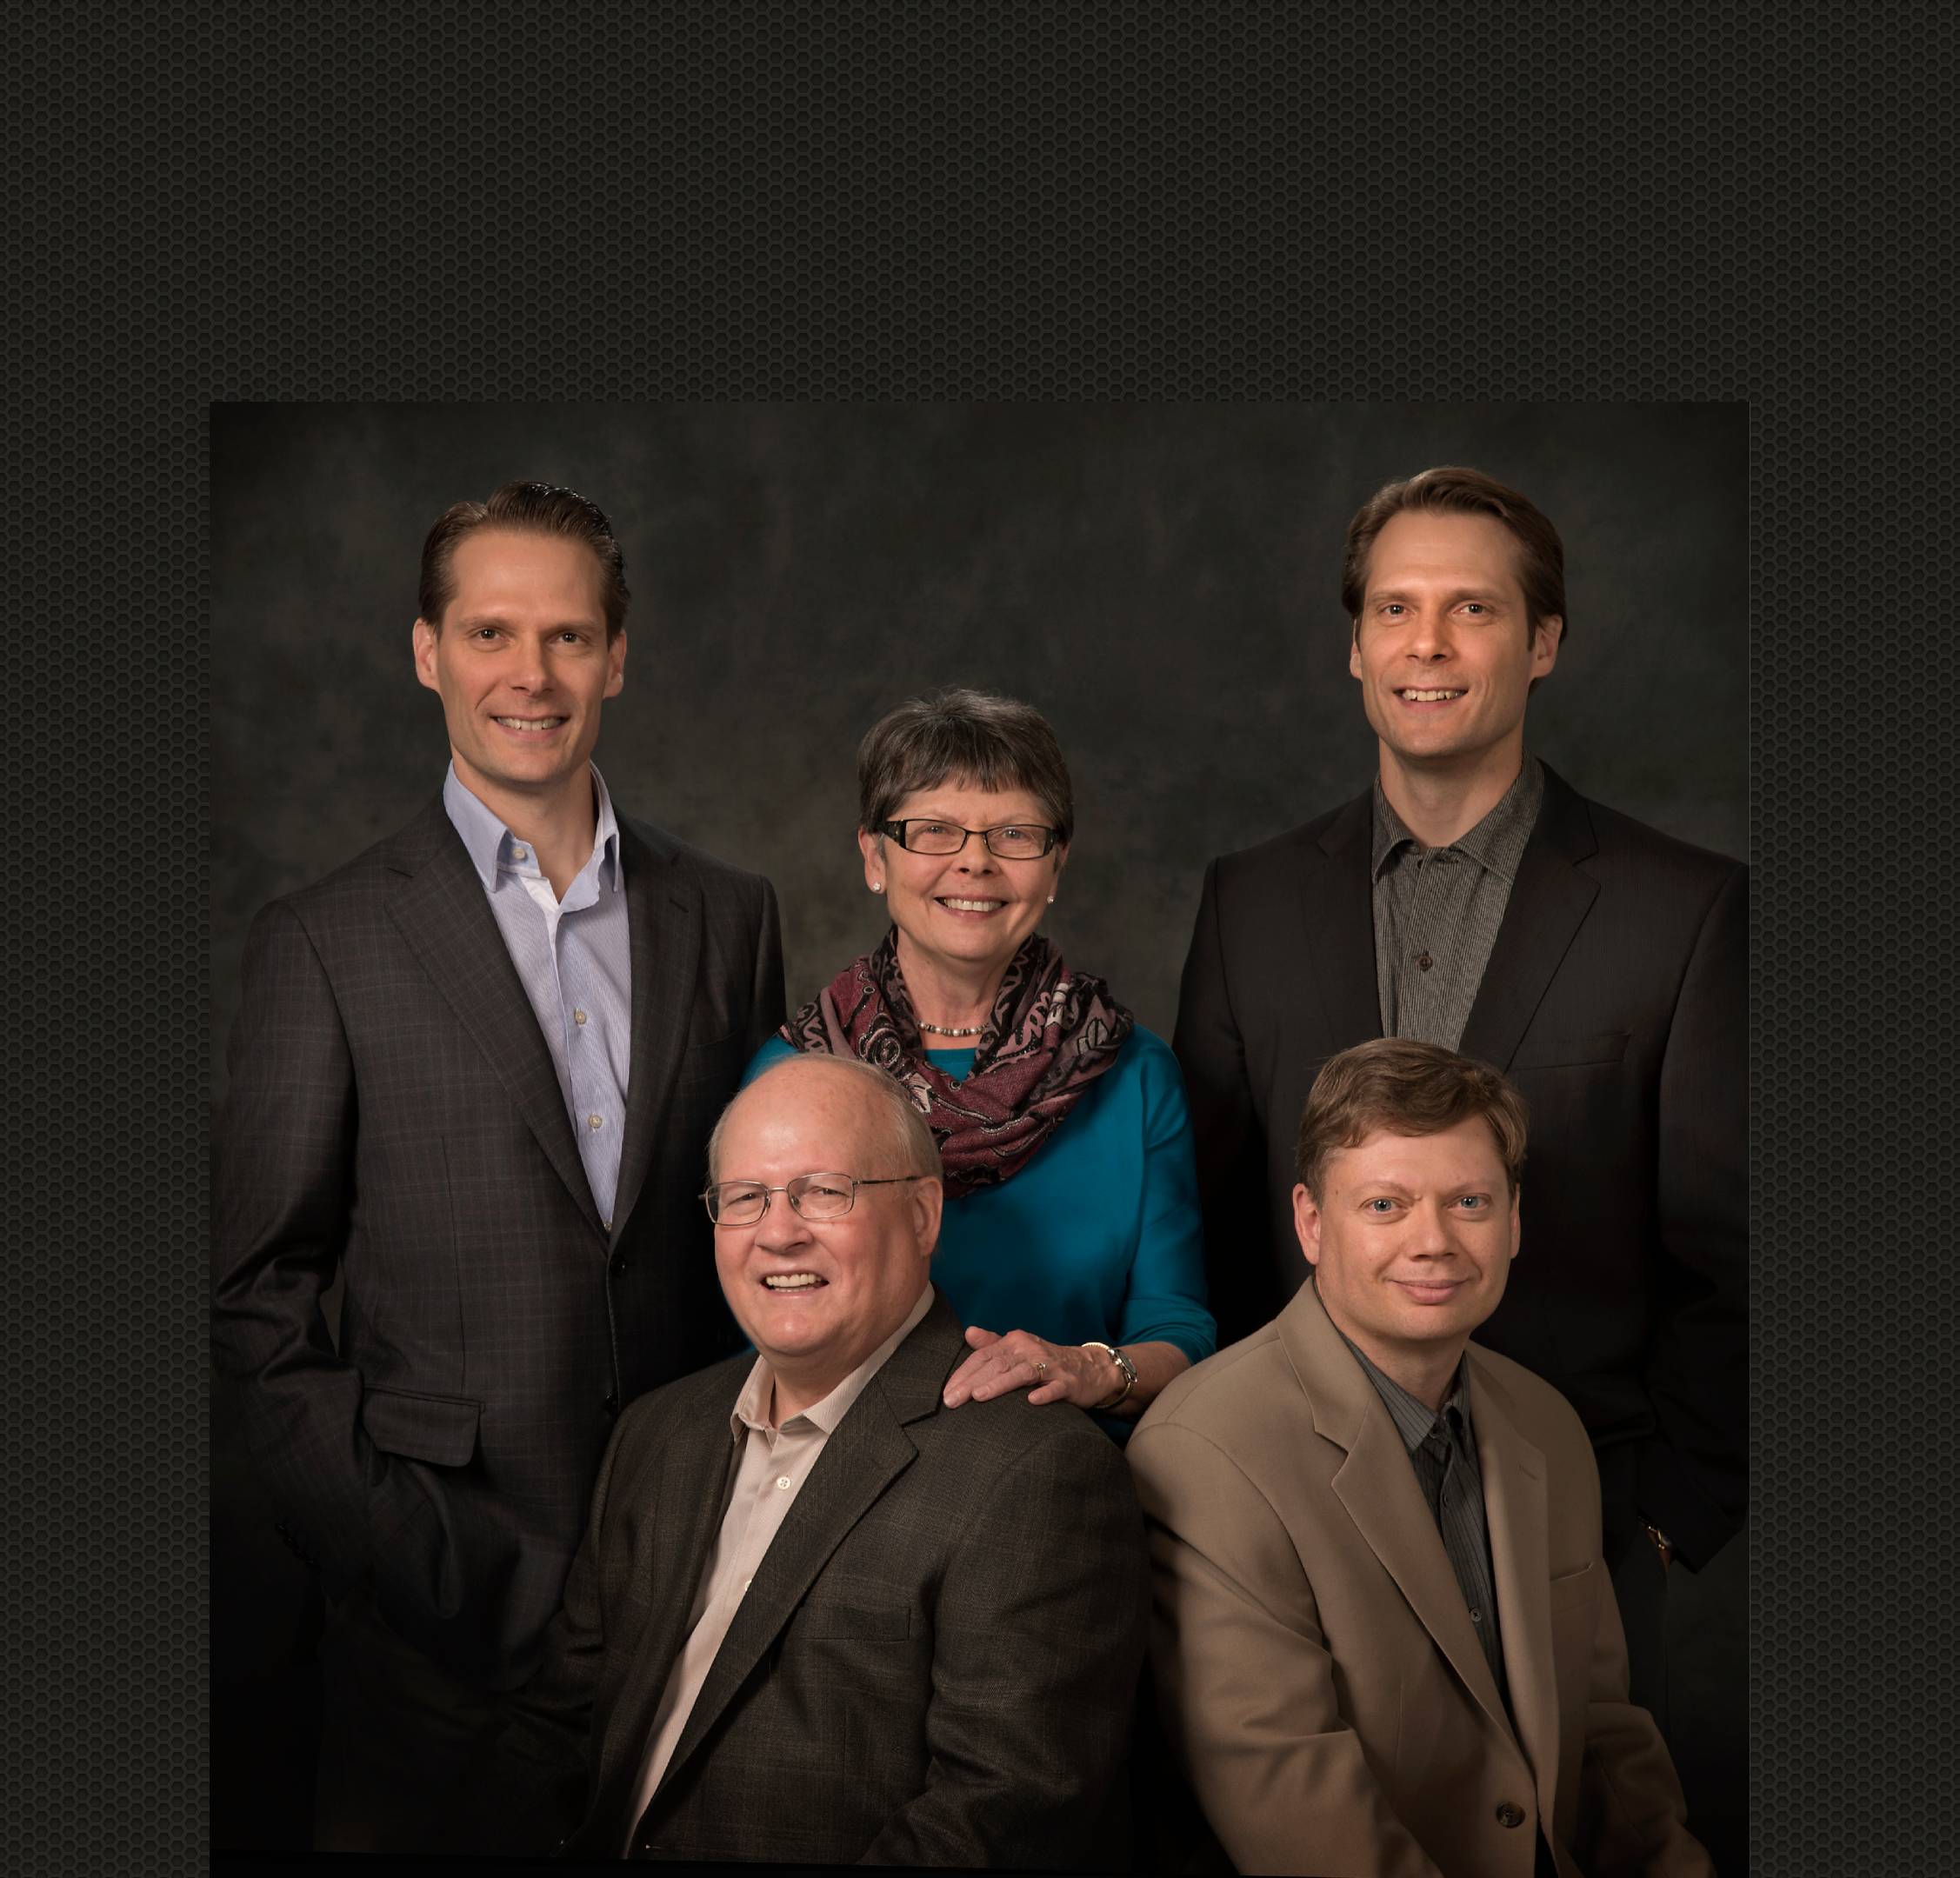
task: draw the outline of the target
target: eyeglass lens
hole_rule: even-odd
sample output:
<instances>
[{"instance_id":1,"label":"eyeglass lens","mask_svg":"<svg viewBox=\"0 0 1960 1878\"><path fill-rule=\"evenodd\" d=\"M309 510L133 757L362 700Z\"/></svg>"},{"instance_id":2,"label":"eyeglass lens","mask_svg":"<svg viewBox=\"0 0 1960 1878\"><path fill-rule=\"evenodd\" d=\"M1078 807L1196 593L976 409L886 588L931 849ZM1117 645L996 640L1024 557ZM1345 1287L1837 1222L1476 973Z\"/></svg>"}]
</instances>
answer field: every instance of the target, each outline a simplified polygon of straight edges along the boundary
<instances>
[{"instance_id":1,"label":"eyeglass lens","mask_svg":"<svg viewBox=\"0 0 1960 1878\"><path fill-rule=\"evenodd\" d=\"M840 1217L851 1209L856 1183L851 1177L834 1173L814 1173L795 1177L783 1189L797 1212L809 1218ZM727 1182L711 1190L710 1212L716 1223L743 1224L759 1219L766 1209L772 1189L756 1182Z\"/></svg>"}]
</instances>

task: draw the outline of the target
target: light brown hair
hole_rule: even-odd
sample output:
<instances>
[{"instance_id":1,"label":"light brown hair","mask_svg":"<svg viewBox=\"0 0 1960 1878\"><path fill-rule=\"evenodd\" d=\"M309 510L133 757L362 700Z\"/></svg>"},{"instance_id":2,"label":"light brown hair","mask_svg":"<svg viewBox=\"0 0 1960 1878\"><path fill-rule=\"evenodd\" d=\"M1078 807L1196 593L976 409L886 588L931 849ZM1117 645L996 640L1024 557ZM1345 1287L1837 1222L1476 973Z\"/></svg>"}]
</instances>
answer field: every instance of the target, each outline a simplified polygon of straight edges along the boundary
<instances>
[{"instance_id":1,"label":"light brown hair","mask_svg":"<svg viewBox=\"0 0 1960 1878\"><path fill-rule=\"evenodd\" d=\"M1535 634L1541 621L1552 616L1565 620L1564 557L1561 538L1550 521L1524 496L1472 468L1441 465L1383 485L1360 507L1349 524L1343 564L1341 600L1350 622L1358 622L1373 545L1383 527L1396 515L1408 510L1489 515L1506 528L1519 546L1519 578L1526 602L1528 630Z\"/></svg>"},{"instance_id":2,"label":"light brown hair","mask_svg":"<svg viewBox=\"0 0 1960 1878\"><path fill-rule=\"evenodd\" d=\"M1498 1070L1483 1063L1414 1039L1381 1038L1356 1046L1329 1059L1316 1077L1301 1119L1295 1155L1297 1176L1318 1204L1326 1161L1333 1152L1356 1146L1377 1130L1414 1137L1442 1133L1472 1117L1481 1116L1491 1129L1511 1193L1517 1191L1526 1152L1528 1109L1521 1094Z\"/></svg>"},{"instance_id":3,"label":"light brown hair","mask_svg":"<svg viewBox=\"0 0 1960 1878\"><path fill-rule=\"evenodd\" d=\"M485 528L553 535L583 543L593 553L601 569L603 607L609 645L623 628L630 596L623 574L623 561L609 518L595 502L565 487L517 480L500 486L485 503L459 502L444 511L430 530L423 547L418 588L418 614L432 630L440 631L443 613L454 596L453 556L457 546L468 535Z\"/></svg>"}]
</instances>

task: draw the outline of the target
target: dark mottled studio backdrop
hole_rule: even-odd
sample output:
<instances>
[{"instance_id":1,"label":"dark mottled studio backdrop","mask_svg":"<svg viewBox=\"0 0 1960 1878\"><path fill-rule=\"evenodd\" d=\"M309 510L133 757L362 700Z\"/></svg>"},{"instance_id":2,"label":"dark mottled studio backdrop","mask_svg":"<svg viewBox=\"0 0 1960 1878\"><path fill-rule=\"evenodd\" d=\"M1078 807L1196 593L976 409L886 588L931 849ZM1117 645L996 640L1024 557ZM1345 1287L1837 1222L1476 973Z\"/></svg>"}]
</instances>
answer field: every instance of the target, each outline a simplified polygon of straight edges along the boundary
<instances>
[{"instance_id":1,"label":"dark mottled studio backdrop","mask_svg":"<svg viewBox=\"0 0 1960 1878\"><path fill-rule=\"evenodd\" d=\"M772 878L782 897L790 1002L798 1002L881 930L853 849L855 743L882 710L919 689L967 683L1023 696L1051 716L1070 758L1078 795L1078 838L1050 932L1166 1036L1204 862L1284 829L1366 783L1373 754L1346 662L1337 569L1347 518L1379 483L1441 461L1474 463L1531 494L1563 531L1569 558L1569 643L1530 706L1534 747L1581 789L1677 835L1745 855L1744 651L1747 597L1745 413L1742 406L1263 404L1090 407L1011 404L903 406L420 405L219 407L211 417L213 1086L217 1091L245 925L258 904L320 875L404 822L437 788L446 756L438 700L415 683L408 649L421 537L444 505L519 476L570 483L613 516L633 591L625 692L606 706L597 759L623 808Z\"/></svg>"},{"instance_id":2,"label":"dark mottled studio backdrop","mask_svg":"<svg viewBox=\"0 0 1960 1878\"><path fill-rule=\"evenodd\" d=\"M801 1000L882 930L853 847L855 743L880 712L917 690L967 683L1019 694L1050 715L1072 763L1079 831L1050 931L1164 1036L1174 1024L1178 975L1206 860L1279 831L1366 784L1374 753L1346 665L1337 566L1349 515L1382 482L1440 461L1473 463L1529 491L1562 529L1569 556L1569 643L1530 706L1533 744L1580 788L1677 835L1745 854L1746 424L1737 405L677 406L587 405L219 407L211 416L213 1091L219 1093L243 934L257 906L322 874L406 821L437 789L447 756L438 700L414 681L409 648L420 540L443 507L517 476L567 483L597 499L615 520L633 591L625 692L606 706L597 758L622 808L773 878L782 897L791 1002ZM217 1846L305 1844L317 1595L268 1528L221 1401L213 1415L211 1832ZM1706 1637L1712 1696L1743 1678L1740 1635Z\"/></svg>"}]
</instances>

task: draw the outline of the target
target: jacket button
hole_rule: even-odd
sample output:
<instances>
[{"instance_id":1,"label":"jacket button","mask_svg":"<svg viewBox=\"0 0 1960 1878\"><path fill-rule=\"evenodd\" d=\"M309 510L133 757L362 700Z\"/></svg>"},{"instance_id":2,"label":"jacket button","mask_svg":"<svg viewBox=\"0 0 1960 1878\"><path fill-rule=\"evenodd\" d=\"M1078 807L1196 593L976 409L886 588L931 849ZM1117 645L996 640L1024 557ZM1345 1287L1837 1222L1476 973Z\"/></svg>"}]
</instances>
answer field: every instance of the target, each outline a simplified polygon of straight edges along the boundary
<instances>
[{"instance_id":1,"label":"jacket button","mask_svg":"<svg viewBox=\"0 0 1960 1878\"><path fill-rule=\"evenodd\" d=\"M617 1414L619 1405L619 1398L617 1391L610 1391L603 1399L602 1406L605 1412L610 1415Z\"/></svg>"},{"instance_id":2,"label":"jacket button","mask_svg":"<svg viewBox=\"0 0 1960 1878\"><path fill-rule=\"evenodd\" d=\"M1526 1816L1524 1811L1517 1805L1508 1801L1500 1804L1496 1810L1497 1821L1506 1828L1514 1828L1523 1824Z\"/></svg>"},{"instance_id":3,"label":"jacket button","mask_svg":"<svg viewBox=\"0 0 1960 1878\"><path fill-rule=\"evenodd\" d=\"M611 1262L611 1275L617 1279L624 1277L627 1268L627 1261L623 1253L615 1255Z\"/></svg>"}]
</instances>

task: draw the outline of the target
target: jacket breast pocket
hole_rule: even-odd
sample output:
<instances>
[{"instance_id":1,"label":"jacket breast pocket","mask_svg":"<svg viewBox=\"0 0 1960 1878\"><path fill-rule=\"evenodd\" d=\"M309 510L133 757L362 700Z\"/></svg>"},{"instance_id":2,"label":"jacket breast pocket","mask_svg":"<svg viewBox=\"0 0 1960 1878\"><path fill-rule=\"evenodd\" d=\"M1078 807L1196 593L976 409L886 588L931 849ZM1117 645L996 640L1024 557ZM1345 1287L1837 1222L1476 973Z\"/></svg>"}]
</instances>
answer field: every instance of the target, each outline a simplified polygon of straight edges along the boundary
<instances>
[{"instance_id":1,"label":"jacket breast pocket","mask_svg":"<svg viewBox=\"0 0 1960 1878\"><path fill-rule=\"evenodd\" d=\"M389 1453L442 1466L462 1467L470 1460L477 1444L482 1404L472 1399L422 1394L384 1388L370 1388L362 1397L361 1417L363 1428L377 1447Z\"/></svg>"},{"instance_id":2,"label":"jacket breast pocket","mask_svg":"<svg viewBox=\"0 0 1960 1878\"><path fill-rule=\"evenodd\" d=\"M1526 1037L1510 1064L1513 1070L1582 1067L1616 1063L1623 1060L1630 1037L1626 1031L1606 1031L1568 1036Z\"/></svg>"},{"instance_id":3,"label":"jacket breast pocket","mask_svg":"<svg viewBox=\"0 0 1960 1878\"><path fill-rule=\"evenodd\" d=\"M676 1089L695 1092L705 1088L713 1092L718 1101L732 1095L747 1061L746 1032L741 1028L721 1036L689 1042L681 1060L676 1080Z\"/></svg>"},{"instance_id":4,"label":"jacket breast pocket","mask_svg":"<svg viewBox=\"0 0 1960 1878\"><path fill-rule=\"evenodd\" d=\"M1549 1587L1549 1607L1553 1618L1568 1610L1589 1607L1594 1599L1600 1576L1595 1561L1590 1561L1578 1569L1551 1579Z\"/></svg>"},{"instance_id":5,"label":"jacket breast pocket","mask_svg":"<svg viewBox=\"0 0 1960 1878\"><path fill-rule=\"evenodd\" d=\"M815 1598L806 1601L785 1630L785 1642L832 1638L857 1642L902 1640L910 1635L910 1611L903 1605Z\"/></svg>"}]
</instances>

